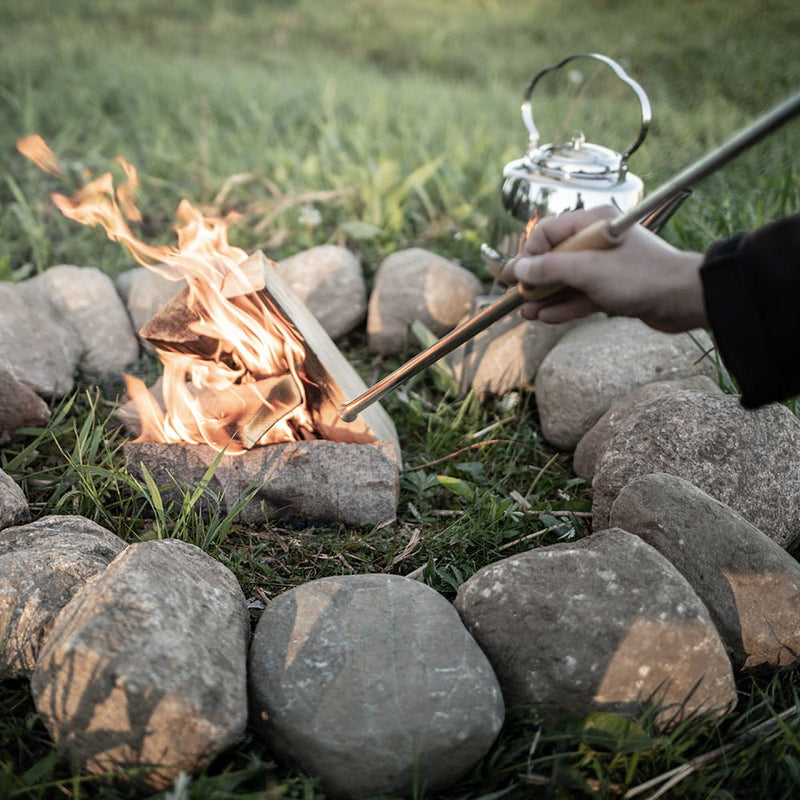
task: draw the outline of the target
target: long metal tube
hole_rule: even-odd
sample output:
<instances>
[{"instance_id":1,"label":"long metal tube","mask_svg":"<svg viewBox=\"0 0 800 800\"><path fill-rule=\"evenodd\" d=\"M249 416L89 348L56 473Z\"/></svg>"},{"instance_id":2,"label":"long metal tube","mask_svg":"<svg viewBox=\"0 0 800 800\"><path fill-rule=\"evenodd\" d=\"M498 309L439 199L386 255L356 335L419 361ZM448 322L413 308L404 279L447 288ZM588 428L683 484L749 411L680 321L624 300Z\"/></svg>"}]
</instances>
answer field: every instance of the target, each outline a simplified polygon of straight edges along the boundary
<instances>
[{"instance_id":1,"label":"long metal tube","mask_svg":"<svg viewBox=\"0 0 800 800\"><path fill-rule=\"evenodd\" d=\"M800 90L735 135L725 143L692 164L663 184L637 204L610 221L585 229L559 245L556 250L605 249L616 246L629 228L657 211L691 186L718 169L800 112ZM351 422L366 408L386 395L403 382L427 367L473 337L529 299L540 299L562 289L560 285L536 287L532 290L519 285L507 292L480 313L407 362L353 400L340 406L339 415L344 422Z\"/></svg>"}]
</instances>

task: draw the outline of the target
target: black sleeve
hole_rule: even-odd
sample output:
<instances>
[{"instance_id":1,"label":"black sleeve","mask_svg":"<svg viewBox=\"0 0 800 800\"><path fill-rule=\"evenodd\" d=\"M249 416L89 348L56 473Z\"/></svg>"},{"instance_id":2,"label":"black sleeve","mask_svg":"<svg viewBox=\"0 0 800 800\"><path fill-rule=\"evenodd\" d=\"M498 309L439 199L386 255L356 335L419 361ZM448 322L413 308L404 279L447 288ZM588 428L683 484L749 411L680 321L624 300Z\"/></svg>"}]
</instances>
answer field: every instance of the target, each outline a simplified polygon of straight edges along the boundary
<instances>
[{"instance_id":1,"label":"black sleeve","mask_svg":"<svg viewBox=\"0 0 800 800\"><path fill-rule=\"evenodd\" d=\"M739 384L743 406L752 407L800 395L800 215L793 215L763 227L752 233L716 243L707 252L701 273L708 319L723 361Z\"/></svg>"}]
</instances>

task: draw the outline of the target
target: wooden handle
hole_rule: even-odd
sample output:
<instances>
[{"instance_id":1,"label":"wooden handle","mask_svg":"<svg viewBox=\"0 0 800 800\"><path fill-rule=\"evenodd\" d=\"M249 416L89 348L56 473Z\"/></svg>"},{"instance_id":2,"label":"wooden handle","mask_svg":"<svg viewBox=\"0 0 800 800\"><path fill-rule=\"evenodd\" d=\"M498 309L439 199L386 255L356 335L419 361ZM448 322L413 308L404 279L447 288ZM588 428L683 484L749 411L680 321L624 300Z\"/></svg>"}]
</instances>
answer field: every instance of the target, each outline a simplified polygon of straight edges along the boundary
<instances>
[{"instance_id":1,"label":"wooden handle","mask_svg":"<svg viewBox=\"0 0 800 800\"><path fill-rule=\"evenodd\" d=\"M608 230L608 220L598 220L552 248L552 252L573 252L589 250L604 250L613 248L619 244L620 239L611 236ZM518 283L517 288L525 301L537 301L550 296L565 288L562 283L545 284L534 286L528 286Z\"/></svg>"}]
</instances>

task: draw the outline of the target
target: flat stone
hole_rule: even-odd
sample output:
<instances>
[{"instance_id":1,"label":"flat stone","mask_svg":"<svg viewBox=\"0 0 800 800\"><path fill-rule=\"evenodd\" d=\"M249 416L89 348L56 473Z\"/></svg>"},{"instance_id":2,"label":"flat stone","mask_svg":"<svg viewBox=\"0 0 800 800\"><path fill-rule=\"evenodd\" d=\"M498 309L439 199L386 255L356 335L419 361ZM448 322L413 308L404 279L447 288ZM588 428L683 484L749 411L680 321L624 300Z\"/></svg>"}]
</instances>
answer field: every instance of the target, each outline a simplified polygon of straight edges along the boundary
<instances>
[{"instance_id":1,"label":"flat stone","mask_svg":"<svg viewBox=\"0 0 800 800\"><path fill-rule=\"evenodd\" d=\"M29 506L22 490L9 474L0 469L0 530L12 526L28 522L31 518Z\"/></svg>"},{"instance_id":2,"label":"flat stone","mask_svg":"<svg viewBox=\"0 0 800 800\"><path fill-rule=\"evenodd\" d=\"M26 384L39 396L58 398L70 392L74 385L74 378L84 347L77 330L49 300L39 284L33 278L19 283L0 282L0 360L16 380Z\"/></svg>"},{"instance_id":3,"label":"flat stone","mask_svg":"<svg viewBox=\"0 0 800 800\"><path fill-rule=\"evenodd\" d=\"M356 525L377 525L395 519L399 492L399 468L393 444L347 444L325 440L312 440L271 444L254 448L240 455L221 457L209 485L210 491L222 496L222 507L228 512L255 486L256 493L238 517L244 522L256 522L270 517L308 522L340 522ZM174 443L132 442L123 446L129 471L141 479L141 462L145 465L159 486L196 485L220 455L207 446ZM182 492L166 495L182 498Z\"/></svg>"},{"instance_id":4,"label":"flat stone","mask_svg":"<svg viewBox=\"0 0 800 800\"><path fill-rule=\"evenodd\" d=\"M270 602L257 625L248 661L252 716L271 747L299 763L306 772L320 779L325 790L335 796L349 798L392 794L410 795L415 785L432 791L458 780L487 752L503 723L504 711L500 690L488 661L464 627L450 603L428 586L400 576L371 574L319 579L288 591Z\"/></svg>"},{"instance_id":5,"label":"flat stone","mask_svg":"<svg viewBox=\"0 0 800 800\"><path fill-rule=\"evenodd\" d=\"M4 528L0 533L0 679L31 676L41 647L57 615L77 591L91 577L104 569L125 547L124 541L92 521L80 516L48 516L27 525Z\"/></svg>"},{"instance_id":6,"label":"flat stone","mask_svg":"<svg viewBox=\"0 0 800 800\"><path fill-rule=\"evenodd\" d=\"M480 282L472 273L455 263L422 248L411 248L393 253L380 264L376 276L374 288L368 304L367 328L369 348L381 354L401 353L410 343L409 327L417 319L438 337L456 326L469 312L480 289Z\"/></svg>"},{"instance_id":7,"label":"flat stone","mask_svg":"<svg viewBox=\"0 0 800 800\"><path fill-rule=\"evenodd\" d=\"M192 775L243 734L246 722L246 654L250 627L244 597L235 577L227 568L194 546L173 539L130 544L106 569L89 581L61 611L42 649L31 682L36 707L56 745L75 770L95 774L128 770L119 779L151 791L168 788L181 771Z\"/></svg>"},{"instance_id":8,"label":"flat stone","mask_svg":"<svg viewBox=\"0 0 800 800\"><path fill-rule=\"evenodd\" d=\"M51 302L72 325L79 335L83 348L80 366L88 372L96 374L119 373L138 358L139 350L132 324L125 307L110 278L97 268L66 265L57 265L30 280L38 284Z\"/></svg>"},{"instance_id":9,"label":"flat stone","mask_svg":"<svg viewBox=\"0 0 800 800\"><path fill-rule=\"evenodd\" d=\"M616 528L573 542L540 547L484 567L460 586L454 606L495 668L507 705L532 704L550 718L583 717L595 709L635 717L650 698L659 704L659 722L665 726L698 712L721 713L735 704L736 695L731 666L722 643L706 609L688 583L664 557L638 537Z\"/></svg>"},{"instance_id":10,"label":"flat stone","mask_svg":"<svg viewBox=\"0 0 800 800\"><path fill-rule=\"evenodd\" d=\"M664 472L682 477L722 503L729 506L781 546L787 547L800 532L800 422L784 405L776 404L753 410L743 409L737 396L689 391L676 391L637 406L617 424L608 446L597 463L593 483L592 525L598 530L608 526L611 506L622 488L632 479L647 473Z\"/></svg>"},{"instance_id":11,"label":"flat stone","mask_svg":"<svg viewBox=\"0 0 800 800\"><path fill-rule=\"evenodd\" d=\"M681 478L663 473L654 473L634 479L622 489L611 509L611 523L641 537L670 561L687 580L707 607L735 666L746 669L795 666L800 658L800 564L778 545L734 511Z\"/></svg>"},{"instance_id":12,"label":"flat stone","mask_svg":"<svg viewBox=\"0 0 800 800\"><path fill-rule=\"evenodd\" d=\"M536 376L536 399L544 437L554 446L565 449L574 449L581 438L609 408L613 402L631 393L636 387L646 383L703 373L714 379L717 374L715 365L702 354L713 346L705 331L694 331L689 334L668 334L653 330L638 319L616 317L594 319L567 332L548 353Z\"/></svg>"},{"instance_id":13,"label":"flat stone","mask_svg":"<svg viewBox=\"0 0 800 800\"><path fill-rule=\"evenodd\" d=\"M365 319L367 308L367 292L361 264L357 256L346 248L333 245L323 245L308 249L276 263L277 271L301 302L305 304L331 338L335 340L350 332Z\"/></svg>"},{"instance_id":14,"label":"flat stone","mask_svg":"<svg viewBox=\"0 0 800 800\"><path fill-rule=\"evenodd\" d=\"M46 403L29 387L15 378L9 366L0 363L0 442L4 441L11 434L23 427L42 427L46 425L50 417L50 410Z\"/></svg>"},{"instance_id":15,"label":"flat stone","mask_svg":"<svg viewBox=\"0 0 800 800\"><path fill-rule=\"evenodd\" d=\"M665 381L657 381L641 385L626 396L614 402L610 407L580 440L574 452L573 465L576 475L590 482L594 475L596 463L607 447L620 420L625 418L637 405L673 391L686 390L704 391L715 394L722 392L718 384L706 375L696 375Z\"/></svg>"}]
</instances>

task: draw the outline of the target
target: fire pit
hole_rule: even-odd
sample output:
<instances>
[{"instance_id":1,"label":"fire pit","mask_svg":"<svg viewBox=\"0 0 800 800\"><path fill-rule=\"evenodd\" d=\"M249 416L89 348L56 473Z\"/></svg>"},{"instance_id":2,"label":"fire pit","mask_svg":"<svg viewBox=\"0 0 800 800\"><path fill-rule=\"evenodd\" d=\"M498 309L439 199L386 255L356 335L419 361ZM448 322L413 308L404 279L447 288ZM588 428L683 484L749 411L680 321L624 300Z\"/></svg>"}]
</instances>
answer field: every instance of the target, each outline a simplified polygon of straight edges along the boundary
<instances>
[{"instance_id":1,"label":"fire pit","mask_svg":"<svg viewBox=\"0 0 800 800\"><path fill-rule=\"evenodd\" d=\"M252 522L266 514L317 521L340 521L353 524L380 524L395 517L401 456L394 424L382 408L373 406L352 423L344 423L337 413L341 404L367 387L309 310L292 294L271 263L261 252L250 255L228 243L226 221L204 216L184 199L178 207L178 247L150 246L136 238L128 222L142 219L134 201L138 181L135 167L118 158L126 179L116 187L109 172L86 185L70 198L56 193L50 197L66 217L82 223L102 226L110 239L123 242L139 263L170 279L187 283L140 331L141 337L153 344L164 369L157 386L149 388L138 377L125 376L130 401L124 416L138 437L124 448L130 471L141 476L147 470L167 493L200 481L208 472L227 509L237 505L247 493L254 496L242 516ZM19 148L49 171L59 173L55 157L39 137L30 137Z\"/></svg>"}]
</instances>

